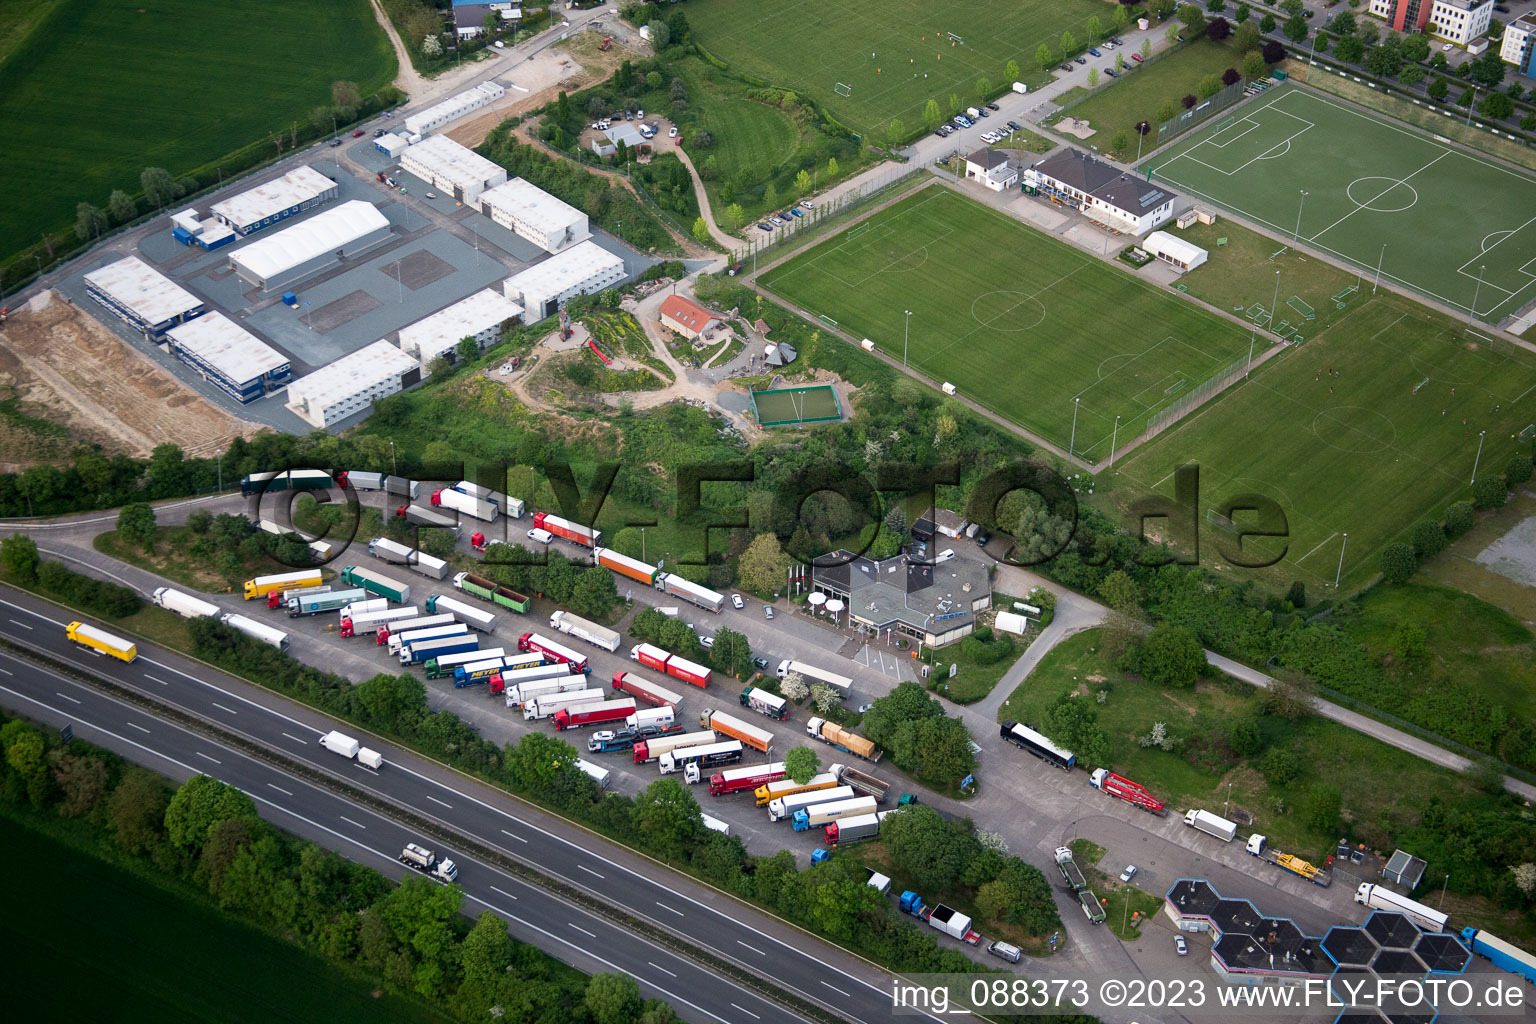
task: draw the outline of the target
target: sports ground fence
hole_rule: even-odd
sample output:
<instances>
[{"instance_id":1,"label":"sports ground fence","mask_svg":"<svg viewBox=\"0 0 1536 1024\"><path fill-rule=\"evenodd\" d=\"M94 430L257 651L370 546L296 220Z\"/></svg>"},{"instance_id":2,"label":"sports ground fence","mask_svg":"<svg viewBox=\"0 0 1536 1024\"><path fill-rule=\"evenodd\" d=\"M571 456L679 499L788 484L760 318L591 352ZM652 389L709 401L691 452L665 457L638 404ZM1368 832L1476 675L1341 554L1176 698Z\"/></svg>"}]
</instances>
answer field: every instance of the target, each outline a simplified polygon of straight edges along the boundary
<instances>
[{"instance_id":1,"label":"sports ground fence","mask_svg":"<svg viewBox=\"0 0 1536 1024\"><path fill-rule=\"evenodd\" d=\"M1149 440L1180 420L1188 413L1216 394L1223 391L1246 373L1250 364L1246 355L1205 380L1167 406L1150 415L1141 441Z\"/></svg>"},{"instance_id":2,"label":"sports ground fence","mask_svg":"<svg viewBox=\"0 0 1536 1024\"><path fill-rule=\"evenodd\" d=\"M751 236L763 234L754 223L746 225L747 244L733 253L735 259L760 258L790 243L802 241L801 236L817 228L828 228L845 220L855 209L868 200L883 195L912 176L927 170L927 165L920 161L910 161L884 170L834 198L822 198L810 207L801 207L804 216L792 219L792 224L779 226L771 236L763 236L761 242Z\"/></svg>"}]
</instances>

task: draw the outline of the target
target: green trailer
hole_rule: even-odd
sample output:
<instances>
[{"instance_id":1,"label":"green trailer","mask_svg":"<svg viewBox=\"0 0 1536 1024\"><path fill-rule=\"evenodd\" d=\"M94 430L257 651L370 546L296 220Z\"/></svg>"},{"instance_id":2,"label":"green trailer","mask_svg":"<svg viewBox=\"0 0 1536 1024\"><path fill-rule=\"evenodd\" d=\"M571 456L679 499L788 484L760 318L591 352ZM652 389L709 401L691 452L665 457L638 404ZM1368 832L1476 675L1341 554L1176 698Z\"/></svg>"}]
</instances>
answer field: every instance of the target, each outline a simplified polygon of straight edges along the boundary
<instances>
[{"instance_id":1,"label":"green trailer","mask_svg":"<svg viewBox=\"0 0 1536 1024\"><path fill-rule=\"evenodd\" d=\"M409 585L372 571L353 566L345 566L340 576L344 582L355 587L359 587L375 595L386 598L400 604L409 603L411 590Z\"/></svg>"},{"instance_id":2,"label":"green trailer","mask_svg":"<svg viewBox=\"0 0 1536 1024\"><path fill-rule=\"evenodd\" d=\"M455 587L471 595L521 614L525 614L531 609L531 599L507 587L498 584L491 580L467 572L456 575L453 582Z\"/></svg>"}]
</instances>

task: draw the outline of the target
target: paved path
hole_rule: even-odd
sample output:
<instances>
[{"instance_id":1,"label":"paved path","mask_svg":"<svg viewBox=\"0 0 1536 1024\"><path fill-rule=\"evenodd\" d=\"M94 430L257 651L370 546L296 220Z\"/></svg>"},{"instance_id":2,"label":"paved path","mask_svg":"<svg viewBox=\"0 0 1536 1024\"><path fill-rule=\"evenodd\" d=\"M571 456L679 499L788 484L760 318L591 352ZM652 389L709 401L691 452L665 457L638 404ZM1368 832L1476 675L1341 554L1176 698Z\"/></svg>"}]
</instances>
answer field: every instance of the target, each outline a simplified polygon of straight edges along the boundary
<instances>
[{"instance_id":1,"label":"paved path","mask_svg":"<svg viewBox=\"0 0 1536 1024\"><path fill-rule=\"evenodd\" d=\"M719 227L713 214L709 199L700 177L688 154L681 146L674 145L670 149L687 169L689 173L700 212L708 227L711 235L716 241L726 248L727 253L734 252L742 245L742 239L731 236Z\"/></svg>"}]
</instances>

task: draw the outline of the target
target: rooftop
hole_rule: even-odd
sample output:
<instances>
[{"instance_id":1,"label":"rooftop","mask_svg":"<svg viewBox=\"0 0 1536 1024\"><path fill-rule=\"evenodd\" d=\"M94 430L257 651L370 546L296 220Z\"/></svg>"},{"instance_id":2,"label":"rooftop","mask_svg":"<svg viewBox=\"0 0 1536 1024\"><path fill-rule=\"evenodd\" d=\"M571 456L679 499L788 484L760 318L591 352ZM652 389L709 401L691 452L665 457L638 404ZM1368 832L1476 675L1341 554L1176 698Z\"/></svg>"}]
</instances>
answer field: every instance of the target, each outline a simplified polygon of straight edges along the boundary
<instances>
[{"instance_id":1,"label":"rooftop","mask_svg":"<svg viewBox=\"0 0 1536 1024\"><path fill-rule=\"evenodd\" d=\"M710 323L719 319L716 315L686 297L674 294L666 297L660 307L660 315L689 330L698 332L707 328Z\"/></svg>"},{"instance_id":2,"label":"rooftop","mask_svg":"<svg viewBox=\"0 0 1536 1024\"><path fill-rule=\"evenodd\" d=\"M523 309L494 290L486 289L399 330L400 348L405 352L414 355L424 363L456 347L459 342L521 315Z\"/></svg>"},{"instance_id":3,"label":"rooftop","mask_svg":"<svg viewBox=\"0 0 1536 1024\"><path fill-rule=\"evenodd\" d=\"M1410 891L1418 886L1427 867L1427 862L1401 850L1396 850L1383 869L1383 876Z\"/></svg>"},{"instance_id":4,"label":"rooftop","mask_svg":"<svg viewBox=\"0 0 1536 1024\"><path fill-rule=\"evenodd\" d=\"M602 132L611 142L616 143L622 141L630 148L648 144L648 140L644 138L632 124L625 122L618 122Z\"/></svg>"},{"instance_id":5,"label":"rooftop","mask_svg":"<svg viewBox=\"0 0 1536 1024\"><path fill-rule=\"evenodd\" d=\"M453 120L505 94L505 88L494 82L485 82L474 88L455 95L433 106L406 118L407 129L411 131L421 130L416 126L430 125L434 122Z\"/></svg>"},{"instance_id":6,"label":"rooftop","mask_svg":"<svg viewBox=\"0 0 1536 1024\"><path fill-rule=\"evenodd\" d=\"M1094 158L1085 152L1067 147L1061 149L1033 165L1032 169L1059 181L1077 190L1109 203L1117 208L1137 217L1144 215L1174 198L1173 194L1160 187Z\"/></svg>"},{"instance_id":7,"label":"rooftop","mask_svg":"<svg viewBox=\"0 0 1536 1024\"><path fill-rule=\"evenodd\" d=\"M147 324L160 324L203 304L202 300L134 256L129 256L85 275L85 280L131 311Z\"/></svg>"},{"instance_id":8,"label":"rooftop","mask_svg":"<svg viewBox=\"0 0 1536 1024\"><path fill-rule=\"evenodd\" d=\"M990 595L985 566L959 555L938 564L913 563L903 556L877 561L841 549L817 559L812 566L813 587L845 599L853 615L881 627L898 622L926 632L943 633L972 619L971 601Z\"/></svg>"},{"instance_id":9,"label":"rooftop","mask_svg":"<svg viewBox=\"0 0 1536 1024\"><path fill-rule=\"evenodd\" d=\"M328 406L379 383L418 368L418 361L390 343L380 340L339 359L289 385L289 405L296 405L306 400L314 411L318 412Z\"/></svg>"},{"instance_id":10,"label":"rooftop","mask_svg":"<svg viewBox=\"0 0 1536 1024\"><path fill-rule=\"evenodd\" d=\"M269 236L255 241L232 253L230 259L265 280L322 255L342 248L346 245L377 230L389 228L389 221L372 203L354 199L331 208Z\"/></svg>"},{"instance_id":11,"label":"rooftop","mask_svg":"<svg viewBox=\"0 0 1536 1024\"><path fill-rule=\"evenodd\" d=\"M433 177L447 180L455 185L478 185L498 177L504 177L505 169L444 135L432 135L408 147L401 155L401 160L413 160L428 170Z\"/></svg>"},{"instance_id":12,"label":"rooftop","mask_svg":"<svg viewBox=\"0 0 1536 1024\"><path fill-rule=\"evenodd\" d=\"M614 267L622 267L623 260L591 241L583 241L507 279L504 286L522 294L553 295L563 290L573 282L586 279Z\"/></svg>"},{"instance_id":13,"label":"rooftop","mask_svg":"<svg viewBox=\"0 0 1536 1024\"><path fill-rule=\"evenodd\" d=\"M1141 244L1143 248L1155 254L1166 254L1185 264L1193 262L1206 254L1203 249L1168 232L1159 230L1150 233Z\"/></svg>"},{"instance_id":14,"label":"rooftop","mask_svg":"<svg viewBox=\"0 0 1536 1024\"><path fill-rule=\"evenodd\" d=\"M337 188L337 183L308 165L295 168L280 177L212 205L209 211L242 228L312 200L330 190Z\"/></svg>"},{"instance_id":15,"label":"rooftop","mask_svg":"<svg viewBox=\"0 0 1536 1024\"><path fill-rule=\"evenodd\" d=\"M1000 151L987 148L983 148L973 153L967 157L967 162L978 165L989 171L997 167L1007 164L1008 158L1006 154Z\"/></svg>"},{"instance_id":16,"label":"rooftop","mask_svg":"<svg viewBox=\"0 0 1536 1024\"><path fill-rule=\"evenodd\" d=\"M171 329L166 333L177 345L236 383L252 381L290 363L289 359L254 335L219 312L214 311Z\"/></svg>"},{"instance_id":17,"label":"rooftop","mask_svg":"<svg viewBox=\"0 0 1536 1024\"><path fill-rule=\"evenodd\" d=\"M514 178L481 194L481 201L484 206L501 211L543 233L553 235L577 225L585 228L587 217L585 213L521 178ZM582 238L589 237L589 233L583 233Z\"/></svg>"}]
</instances>

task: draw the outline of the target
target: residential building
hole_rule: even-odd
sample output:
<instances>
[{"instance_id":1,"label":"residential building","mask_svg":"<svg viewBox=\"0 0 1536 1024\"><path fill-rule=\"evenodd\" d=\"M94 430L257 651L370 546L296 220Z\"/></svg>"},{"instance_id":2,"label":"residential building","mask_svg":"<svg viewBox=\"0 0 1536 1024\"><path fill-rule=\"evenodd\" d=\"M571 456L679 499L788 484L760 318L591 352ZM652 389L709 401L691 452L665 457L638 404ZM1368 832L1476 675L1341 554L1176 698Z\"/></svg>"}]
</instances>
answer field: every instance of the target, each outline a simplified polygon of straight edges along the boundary
<instances>
[{"instance_id":1,"label":"residential building","mask_svg":"<svg viewBox=\"0 0 1536 1024\"><path fill-rule=\"evenodd\" d=\"M1506 26L1501 44L1500 57L1506 62L1514 65L1520 73L1528 77L1536 78L1536 34L1536 12L1528 12L1515 19Z\"/></svg>"},{"instance_id":2,"label":"residential building","mask_svg":"<svg viewBox=\"0 0 1536 1024\"><path fill-rule=\"evenodd\" d=\"M307 276L326 266L385 241L392 236L389 221L372 203L354 199L318 214L268 237L255 241L231 253L230 263L241 278L265 291Z\"/></svg>"},{"instance_id":3,"label":"residential building","mask_svg":"<svg viewBox=\"0 0 1536 1024\"><path fill-rule=\"evenodd\" d=\"M505 296L525 310L525 321L532 323L555 314L563 303L578 294L591 294L622 283L628 275L623 259L609 252L591 241L583 241L507 279L502 286Z\"/></svg>"},{"instance_id":4,"label":"residential building","mask_svg":"<svg viewBox=\"0 0 1536 1024\"><path fill-rule=\"evenodd\" d=\"M226 225L242 238L337 198L340 192L336 182L312 167L305 165L293 169L278 178L211 205L210 210L212 217Z\"/></svg>"},{"instance_id":5,"label":"residential building","mask_svg":"<svg viewBox=\"0 0 1536 1024\"><path fill-rule=\"evenodd\" d=\"M291 364L288 358L217 310L170 329L167 338L171 352L195 370L206 380L243 404L253 402L287 385L291 378Z\"/></svg>"},{"instance_id":6,"label":"residential building","mask_svg":"<svg viewBox=\"0 0 1536 1024\"><path fill-rule=\"evenodd\" d=\"M720 318L703 307L683 296L674 294L666 297L660 306L659 319L663 326L690 339L696 339L721 324Z\"/></svg>"},{"instance_id":7,"label":"residential building","mask_svg":"<svg viewBox=\"0 0 1536 1024\"><path fill-rule=\"evenodd\" d=\"M1001 192L1015 184L1019 179L1018 171L1010 165L1007 155L1001 151L985 148L975 152L966 158L966 179L977 181L993 191Z\"/></svg>"},{"instance_id":8,"label":"residential building","mask_svg":"<svg viewBox=\"0 0 1536 1024\"><path fill-rule=\"evenodd\" d=\"M1097 223L1134 235L1144 234L1169 218L1177 196L1165 188L1094 158L1085 152L1067 147L1063 147L1023 171L1024 191L1044 196L1059 204L1078 210Z\"/></svg>"},{"instance_id":9,"label":"residential building","mask_svg":"<svg viewBox=\"0 0 1536 1024\"><path fill-rule=\"evenodd\" d=\"M484 191L502 184L508 179L506 169L445 136L438 135L429 137L406 148L399 156L401 168L423 180L430 186L444 190L456 200L475 209L479 209L480 197Z\"/></svg>"},{"instance_id":10,"label":"residential building","mask_svg":"<svg viewBox=\"0 0 1536 1024\"><path fill-rule=\"evenodd\" d=\"M943 646L957 641L974 631L976 614L992 605L988 568L982 563L957 552L936 563L915 562L900 556L877 561L840 550L817 560L839 564L811 566L811 590L844 601L851 624L873 633L909 637L931 646Z\"/></svg>"},{"instance_id":11,"label":"residential building","mask_svg":"<svg viewBox=\"0 0 1536 1024\"><path fill-rule=\"evenodd\" d=\"M421 365L424 376L428 375L428 366L437 356L443 356L455 363L457 346L467 338L472 338L482 350L500 339L503 326L521 316L522 308L492 289L485 289L400 330L399 339L401 350L417 358Z\"/></svg>"},{"instance_id":12,"label":"residential building","mask_svg":"<svg viewBox=\"0 0 1536 1024\"><path fill-rule=\"evenodd\" d=\"M206 307L202 300L134 256L128 256L85 275L86 290L88 295L145 336L147 340L163 344L168 329L203 315Z\"/></svg>"},{"instance_id":13,"label":"residential building","mask_svg":"<svg viewBox=\"0 0 1536 1024\"><path fill-rule=\"evenodd\" d=\"M481 193L480 199L482 207L495 223L507 228L551 253L555 253L591 237L587 214L521 178L516 178Z\"/></svg>"},{"instance_id":14,"label":"residential building","mask_svg":"<svg viewBox=\"0 0 1536 1024\"><path fill-rule=\"evenodd\" d=\"M322 429L334 426L369 408L374 401L413 386L422 380L422 371L418 359L381 339L289 384L287 407L310 424Z\"/></svg>"},{"instance_id":15,"label":"residential building","mask_svg":"<svg viewBox=\"0 0 1536 1024\"><path fill-rule=\"evenodd\" d=\"M1494 13L1495 0L1371 0L1369 12L1385 21L1391 30L1401 33L1417 31L1437 36L1463 46L1487 33Z\"/></svg>"}]
</instances>

